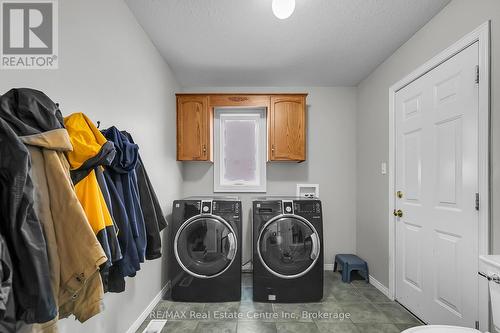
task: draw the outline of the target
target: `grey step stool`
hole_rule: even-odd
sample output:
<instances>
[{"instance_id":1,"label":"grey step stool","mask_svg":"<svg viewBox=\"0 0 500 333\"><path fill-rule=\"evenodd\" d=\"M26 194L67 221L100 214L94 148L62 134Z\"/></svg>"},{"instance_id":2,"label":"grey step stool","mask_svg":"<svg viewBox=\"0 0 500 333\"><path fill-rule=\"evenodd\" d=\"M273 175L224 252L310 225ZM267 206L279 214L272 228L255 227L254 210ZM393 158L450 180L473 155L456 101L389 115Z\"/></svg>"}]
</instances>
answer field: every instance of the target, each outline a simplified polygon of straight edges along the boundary
<instances>
[{"instance_id":1,"label":"grey step stool","mask_svg":"<svg viewBox=\"0 0 500 333\"><path fill-rule=\"evenodd\" d=\"M367 262L353 254L336 254L334 261L334 272L338 271L337 270L337 265L341 265L342 271L342 281L347 283L351 282L351 271L358 271L365 279L368 284L369 282L369 272Z\"/></svg>"}]
</instances>

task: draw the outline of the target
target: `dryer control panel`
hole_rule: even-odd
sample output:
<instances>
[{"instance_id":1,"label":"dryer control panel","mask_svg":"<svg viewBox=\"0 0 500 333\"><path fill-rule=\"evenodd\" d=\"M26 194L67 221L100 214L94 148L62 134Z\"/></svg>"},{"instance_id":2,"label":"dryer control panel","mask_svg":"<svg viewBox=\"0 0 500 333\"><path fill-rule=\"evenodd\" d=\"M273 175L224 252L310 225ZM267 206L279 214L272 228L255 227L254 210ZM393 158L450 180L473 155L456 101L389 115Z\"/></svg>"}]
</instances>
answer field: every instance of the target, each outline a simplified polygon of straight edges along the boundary
<instances>
[{"instance_id":1,"label":"dryer control panel","mask_svg":"<svg viewBox=\"0 0 500 333\"><path fill-rule=\"evenodd\" d=\"M295 201L294 204L294 209L296 213L300 213L315 214L321 213L321 205L318 201L314 200L316 201Z\"/></svg>"},{"instance_id":2,"label":"dryer control panel","mask_svg":"<svg viewBox=\"0 0 500 333\"><path fill-rule=\"evenodd\" d=\"M321 214L321 204L319 200L277 200L273 201L269 200L270 201L263 201L256 203L255 208L254 206L255 212L259 215L272 215L274 216L280 214Z\"/></svg>"}]
</instances>

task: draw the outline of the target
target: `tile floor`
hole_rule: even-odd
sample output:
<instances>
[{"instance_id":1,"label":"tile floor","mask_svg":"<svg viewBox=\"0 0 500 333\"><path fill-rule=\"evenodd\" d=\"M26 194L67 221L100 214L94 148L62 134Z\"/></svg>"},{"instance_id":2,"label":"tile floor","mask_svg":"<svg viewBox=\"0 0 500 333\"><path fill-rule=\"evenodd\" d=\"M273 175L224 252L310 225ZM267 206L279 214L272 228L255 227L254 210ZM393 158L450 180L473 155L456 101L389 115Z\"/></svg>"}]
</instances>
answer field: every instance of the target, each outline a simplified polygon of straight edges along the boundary
<instances>
[{"instance_id":1,"label":"tile floor","mask_svg":"<svg viewBox=\"0 0 500 333\"><path fill-rule=\"evenodd\" d=\"M256 303L252 301L252 274L244 274L242 285L242 298L241 302L217 303L185 303L162 301L157 305L152 316L145 321L136 333L142 333L151 318L170 315L166 325L162 332L191 333L231 333L235 332L242 333L252 332L263 333L291 333L295 332L306 333L318 332L341 333L398 333L410 327L421 325L420 321L413 316L397 303L392 302L372 286L360 280L356 280L349 284L340 281L340 274L325 270L324 289L324 300L320 303L292 304L282 304ZM303 311L312 314L322 313L327 314L325 318L302 315ZM187 317L181 318L182 311L186 311ZM229 318L221 318L220 314L224 314ZM239 314L242 318L235 318L234 314ZM197 317L188 315L193 312ZM349 314L349 318L342 317Z\"/></svg>"}]
</instances>

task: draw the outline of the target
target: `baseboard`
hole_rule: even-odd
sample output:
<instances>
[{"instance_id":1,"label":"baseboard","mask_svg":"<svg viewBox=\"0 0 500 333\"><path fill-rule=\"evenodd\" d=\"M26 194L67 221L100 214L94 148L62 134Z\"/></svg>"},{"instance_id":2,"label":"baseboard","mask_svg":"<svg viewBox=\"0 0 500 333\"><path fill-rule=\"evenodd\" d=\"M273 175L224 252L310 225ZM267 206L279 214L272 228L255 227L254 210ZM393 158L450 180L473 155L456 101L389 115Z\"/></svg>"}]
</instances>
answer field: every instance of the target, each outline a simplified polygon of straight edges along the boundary
<instances>
[{"instance_id":1,"label":"baseboard","mask_svg":"<svg viewBox=\"0 0 500 333\"><path fill-rule=\"evenodd\" d=\"M390 299L391 299L390 295L389 290L387 287L370 275L369 278L371 286L372 285L386 296Z\"/></svg>"},{"instance_id":2,"label":"baseboard","mask_svg":"<svg viewBox=\"0 0 500 333\"><path fill-rule=\"evenodd\" d=\"M370 281L371 286L372 285L386 296L391 299L392 299L390 296L389 289L380 282L370 275L369 277ZM333 271L334 265L332 264L324 264L324 270L327 271Z\"/></svg>"},{"instance_id":3,"label":"baseboard","mask_svg":"<svg viewBox=\"0 0 500 333\"><path fill-rule=\"evenodd\" d=\"M150 303L140 315L132 324L129 328L126 333L135 333L157 304L158 302L162 300L164 295L166 294L170 287L170 282L169 280L166 284L160 291L153 299Z\"/></svg>"}]
</instances>

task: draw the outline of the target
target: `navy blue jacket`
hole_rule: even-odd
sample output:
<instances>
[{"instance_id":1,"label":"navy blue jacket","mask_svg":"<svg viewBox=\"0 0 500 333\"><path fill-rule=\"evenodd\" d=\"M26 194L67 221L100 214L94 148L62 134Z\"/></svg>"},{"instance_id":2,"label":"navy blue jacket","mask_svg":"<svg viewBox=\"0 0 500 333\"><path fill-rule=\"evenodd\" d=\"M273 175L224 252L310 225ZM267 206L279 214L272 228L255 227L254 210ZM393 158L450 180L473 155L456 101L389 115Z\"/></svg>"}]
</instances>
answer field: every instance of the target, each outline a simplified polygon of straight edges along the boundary
<instances>
[{"instance_id":1,"label":"navy blue jacket","mask_svg":"<svg viewBox=\"0 0 500 333\"><path fill-rule=\"evenodd\" d=\"M141 206L145 222L147 240L146 255L146 260L152 260L161 257L161 237L160 232L168 225L162 211L155 192L145 168L139 153L136 169ZM134 143L132 136L128 133L123 131L121 132L126 135L130 142Z\"/></svg>"},{"instance_id":2,"label":"navy blue jacket","mask_svg":"<svg viewBox=\"0 0 500 333\"><path fill-rule=\"evenodd\" d=\"M116 151L116 155L111 165L105 167L104 175L111 199L112 213L119 230L118 237L123 258L110 267L108 282L108 290L111 292L122 292L125 288L124 276L133 277L140 268L140 263L144 262L146 249L146 235L144 217L141 209L139 191L137 183L137 177L135 169L138 161L138 146L132 142L114 126L102 132L106 139L114 143Z\"/></svg>"}]
</instances>

